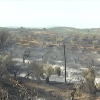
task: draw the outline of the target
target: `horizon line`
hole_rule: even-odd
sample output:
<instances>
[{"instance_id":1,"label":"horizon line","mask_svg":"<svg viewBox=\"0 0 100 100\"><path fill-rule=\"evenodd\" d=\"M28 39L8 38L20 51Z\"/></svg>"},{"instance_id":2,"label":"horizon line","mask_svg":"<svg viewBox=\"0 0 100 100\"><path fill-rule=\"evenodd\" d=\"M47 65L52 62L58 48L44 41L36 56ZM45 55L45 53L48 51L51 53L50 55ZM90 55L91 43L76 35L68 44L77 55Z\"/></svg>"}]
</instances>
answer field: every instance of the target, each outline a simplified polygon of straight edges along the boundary
<instances>
[{"instance_id":1,"label":"horizon line","mask_svg":"<svg viewBox=\"0 0 100 100\"><path fill-rule=\"evenodd\" d=\"M20 27L25 28L33 28L40 29L47 28L45 29L54 28L58 28L56 27L62 28L60 27L65 28L69 28L82 29L91 29L100 28L100 27L98 27L92 28L94 27L90 28L81 28L75 27L63 26L52 26L40 27L31 27L19 26L0 26L0 28L22 28Z\"/></svg>"}]
</instances>

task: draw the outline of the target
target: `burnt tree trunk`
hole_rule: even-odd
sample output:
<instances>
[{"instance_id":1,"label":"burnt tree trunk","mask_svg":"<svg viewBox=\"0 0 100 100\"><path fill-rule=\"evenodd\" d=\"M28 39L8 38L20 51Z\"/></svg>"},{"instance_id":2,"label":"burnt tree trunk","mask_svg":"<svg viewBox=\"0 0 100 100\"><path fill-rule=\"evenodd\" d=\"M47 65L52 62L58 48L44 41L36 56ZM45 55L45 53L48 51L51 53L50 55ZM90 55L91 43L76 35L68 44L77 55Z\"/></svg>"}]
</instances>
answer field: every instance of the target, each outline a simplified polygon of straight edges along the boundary
<instances>
[{"instance_id":1,"label":"burnt tree trunk","mask_svg":"<svg viewBox=\"0 0 100 100\"><path fill-rule=\"evenodd\" d=\"M49 77L46 78L46 83L49 83Z\"/></svg>"}]
</instances>

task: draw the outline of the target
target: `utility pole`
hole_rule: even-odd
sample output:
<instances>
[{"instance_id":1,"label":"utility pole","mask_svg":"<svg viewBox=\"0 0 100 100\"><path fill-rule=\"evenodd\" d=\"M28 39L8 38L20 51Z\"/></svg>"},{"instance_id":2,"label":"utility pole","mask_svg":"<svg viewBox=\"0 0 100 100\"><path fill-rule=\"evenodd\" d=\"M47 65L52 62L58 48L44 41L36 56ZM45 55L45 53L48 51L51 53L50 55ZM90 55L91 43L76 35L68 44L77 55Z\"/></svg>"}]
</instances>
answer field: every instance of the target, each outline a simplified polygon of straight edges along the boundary
<instances>
[{"instance_id":1,"label":"utility pole","mask_svg":"<svg viewBox=\"0 0 100 100\"><path fill-rule=\"evenodd\" d=\"M64 55L65 67L65 84L66 82L66 55L65 44L63 44L64 48Z\"/></svg>"}]
</instances>

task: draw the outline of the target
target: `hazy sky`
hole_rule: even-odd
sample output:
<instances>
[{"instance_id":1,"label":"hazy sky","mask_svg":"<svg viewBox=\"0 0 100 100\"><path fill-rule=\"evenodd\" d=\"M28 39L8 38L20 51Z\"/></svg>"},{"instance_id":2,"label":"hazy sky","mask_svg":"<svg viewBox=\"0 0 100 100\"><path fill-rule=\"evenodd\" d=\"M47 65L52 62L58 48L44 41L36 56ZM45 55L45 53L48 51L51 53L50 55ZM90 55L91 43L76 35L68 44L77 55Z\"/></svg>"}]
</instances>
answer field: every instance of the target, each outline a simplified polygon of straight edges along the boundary
<instances>
[{"instance_id":1,"label":"hazy sky","mask_svg":"<svg viewBox=\"0 0 100 100\"><path fill-rule=\"evenodd\" d=\"M8 27L12 26L27 27L45 27L62 26L70 27L83 28L100 28L100 0L0 0L0 27Z\"/></svg>"}]
</instances>

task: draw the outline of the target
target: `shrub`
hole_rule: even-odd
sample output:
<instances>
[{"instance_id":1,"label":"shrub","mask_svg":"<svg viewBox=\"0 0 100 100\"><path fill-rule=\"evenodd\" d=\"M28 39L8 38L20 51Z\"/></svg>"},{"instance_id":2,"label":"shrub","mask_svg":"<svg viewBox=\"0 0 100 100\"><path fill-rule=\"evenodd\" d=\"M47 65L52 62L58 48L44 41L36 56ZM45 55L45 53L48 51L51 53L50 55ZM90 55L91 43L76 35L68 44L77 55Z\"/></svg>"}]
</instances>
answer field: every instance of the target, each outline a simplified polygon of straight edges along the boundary
<instances>
[{"instance_id":1,"label":"shrub","mask_svg":"<svg viewBox=\"0 0 100 100\"><path fill-rule=\"evenodd\" d=\"M50 47L49 46L53 45L52 42L48 42L47 41L46 46Z\"/></svg>"},{"instance_id":2,"label":"shrub","mask_svg":"<svg viewBox=\"0 0 100 100\"><path fill-rule=\"evenodd\" d=\"M80 89L77 89L75 93L75 96L77 96L81 97L82 95L82 93Z\"/></svg>"},{"instance_id":3,"label":"shrub","mask_svg":"<svg viewBox=\"0 0 100 100\"><path fill-rule=\"evenodd\" d=\"M41 65L37 62L34 61L29 64L29 69L28 74L29 72L28 77L31 76L34 78L36 78L38 82L40 82L40 78L43 77L43 66Z\"/></svg>"},{"instance_id":4,"label":"shrub","mask_svg":"<svg viewBox=\"0 0 100 100\"><path fill-rule=\"evenodd\" d=\"M82 74L82 75L85 79L86 81L85 88L87 91L88 89L91 94L95 94L96 93L95 80L96 74L95 70L91 67L89 67L88 70L84 71Z\"/></svg>"},{"instance_id":5,"label":"shrub","mask_svg":"<svg viewBox=\"0 0 100 100\"><path fill-rule=\"evenodd\" d=\"M55 71L59 77L61 74L61 68L60 67L56 67L55 70Z\"/></svg>"}]
</instances>

